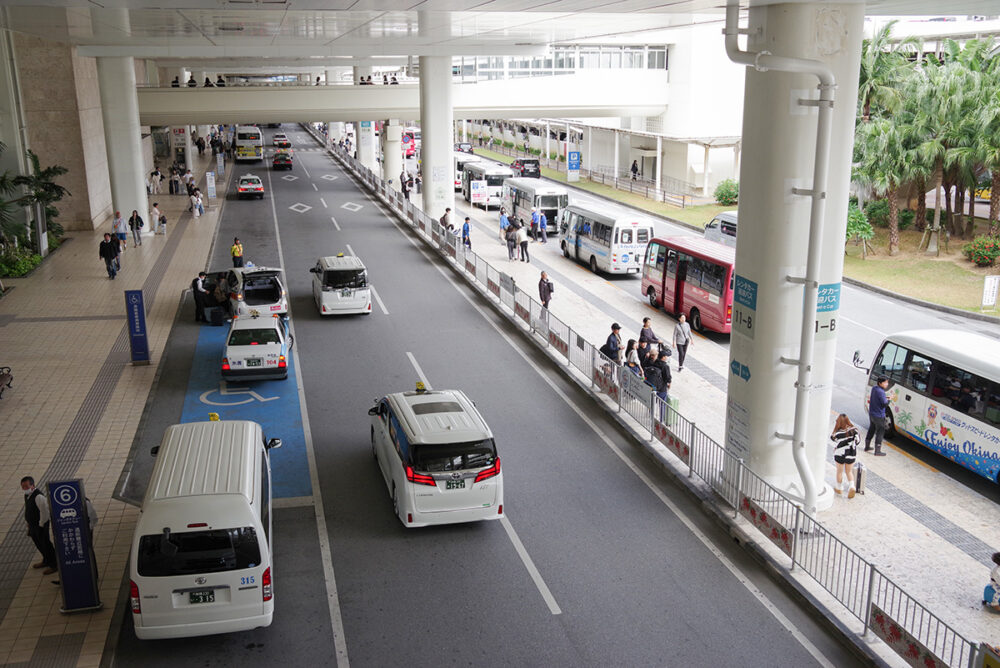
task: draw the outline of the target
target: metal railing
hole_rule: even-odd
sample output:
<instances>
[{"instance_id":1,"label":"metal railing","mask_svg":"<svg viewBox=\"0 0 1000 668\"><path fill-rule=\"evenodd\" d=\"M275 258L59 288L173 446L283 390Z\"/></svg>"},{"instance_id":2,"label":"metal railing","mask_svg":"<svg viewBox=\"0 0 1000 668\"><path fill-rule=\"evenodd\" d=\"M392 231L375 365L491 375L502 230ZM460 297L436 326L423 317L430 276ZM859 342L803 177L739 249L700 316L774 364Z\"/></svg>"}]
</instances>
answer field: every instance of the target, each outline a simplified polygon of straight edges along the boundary
<instances>
[{"instance_id":1,"label":"metal railing","mask_svg":"<svg viewBox=\"0 0 1000 668\"><path fill-rule=\"evenodd\" d=\"M728 511L743 517L789 558L789 572L802 571L863 624L863 635L873 632L910 662L932 657L943 665L972 668L978 647L932 612L772 485L752 471L743 460L712 439L670 404L654 394L653 389L541 306L530 294L518 288L512 279L470 250L448 249L438 223L386 187L377 176L343 151L333 150L333 155L378 193L426 241L438 240L433 246L464 268L466 276L522 329L544 340L550 355L584 377L593 390L634 421L688 469L688 476L697 476L712 489Z\"/></svg>"}]
</instances>

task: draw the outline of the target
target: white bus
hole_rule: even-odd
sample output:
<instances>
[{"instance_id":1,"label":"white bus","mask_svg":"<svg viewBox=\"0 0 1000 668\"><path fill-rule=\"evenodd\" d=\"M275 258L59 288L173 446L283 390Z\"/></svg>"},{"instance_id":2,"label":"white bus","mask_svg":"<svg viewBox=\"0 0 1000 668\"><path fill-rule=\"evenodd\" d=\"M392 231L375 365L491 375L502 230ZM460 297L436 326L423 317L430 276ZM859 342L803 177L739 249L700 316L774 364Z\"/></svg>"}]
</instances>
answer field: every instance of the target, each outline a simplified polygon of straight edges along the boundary
<instances>
[{"instance_id":1,"label":"white bus","mask_svg":"<svg viewBox=\"0 0 1000 668\"><path fill-rule=\"evenodd\" d=\"M529 225L533 207L546 216L548 233L558 233L559 213L568 205L569 193L568 189L560 185L535 178L513 178L505 181L503 187L502 204L511 219L522 219Z\"/></svg>"},{"instance_id":2,"label":"white bus","mask_svg":"<svg viewBox=\"0 0 1000 668\"><path fill-rule=\"evenodd\" d=\"M484 209L488 210L490 206L500 206L504 181L513 177L513 172L507 167L487 162L474 162L465 164L462 181L462 193L467 202L472 203L472 181L486 181L487 197Z\"/></svg>"},{"instance_id":3,"label":"white bus","mask_svg":"<svg viewBox=\"0 0 1000 668\"><path fill-rule=\"evenodd\" d=\"M873 386L881 375L889 379L886 434L899 433L992 481L1000 483L1000 350L1000 342L987 336L958 330L913 330L890 335L883 341L869 371L868 386ZM856 367L863 364L859 350L854 357ZM866 413L870 391L865 396Z\"/></svg>"},{"instance_id":4,"label":"white bus","mask_svg":"<svg viewBox=\"0 0 1000 668\"><path fill-rule=\"evenodd\" d=\"M593 272L624 273L641 272L644 249L653 236L654 229L652 220L627 212L619 212L599 205L585 204L570 204L560 214L560 230L566 233L560 245L565 256L587 264Z\"/></svg>"},{"instance_id":5,"label":"white bus","mask_svg":"<svg viewBox=\"0 0 1000 668\"><path fill-rule=\"evenodd\" d=\"M470 163L483 161L480 157L472 154L456 151L453 153L454 173L454 190L457 192L462 190L462 181L465 165Z\"/></svg>"},{"instance_id":6,"label":"white bus","mask_svg":"<svg viewBox=\"0 0 1000 668\"><path fill-rule=\"evenodd\" d=\"M261 130L257 127L253 126L238 126L236 129L235 140L235 153L237 161L258 161L263 159L263 139Z\"/></svg>"}]
</instances>

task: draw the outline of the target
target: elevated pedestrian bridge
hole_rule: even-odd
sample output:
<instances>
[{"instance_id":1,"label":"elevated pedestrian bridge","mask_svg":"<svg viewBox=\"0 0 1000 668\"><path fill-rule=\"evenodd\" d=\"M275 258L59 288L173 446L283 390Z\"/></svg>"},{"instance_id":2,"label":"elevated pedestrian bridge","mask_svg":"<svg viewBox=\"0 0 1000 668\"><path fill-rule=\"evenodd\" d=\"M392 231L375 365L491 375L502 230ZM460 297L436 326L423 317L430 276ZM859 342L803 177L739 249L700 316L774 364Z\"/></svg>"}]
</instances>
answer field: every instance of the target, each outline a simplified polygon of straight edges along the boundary
<instances>
[{"instance_id":1,"label":"elevated pedestrian bridge","mask_svg":"<svg viewBox=\"0 0 1000 668\"><path fill-rule=\"evenodd\" d=\"M420 96L418 84L399 85L267 86L244 86L217 88L139 87L138 92L140 123L144 125L167 125L269 122L353 121L363 119L420 119ZM657 70L594 70L565 75L452 84L454 118L622 117L659 115L666 110L668 102L668 72Z\"/></svg>"}]
</instances>

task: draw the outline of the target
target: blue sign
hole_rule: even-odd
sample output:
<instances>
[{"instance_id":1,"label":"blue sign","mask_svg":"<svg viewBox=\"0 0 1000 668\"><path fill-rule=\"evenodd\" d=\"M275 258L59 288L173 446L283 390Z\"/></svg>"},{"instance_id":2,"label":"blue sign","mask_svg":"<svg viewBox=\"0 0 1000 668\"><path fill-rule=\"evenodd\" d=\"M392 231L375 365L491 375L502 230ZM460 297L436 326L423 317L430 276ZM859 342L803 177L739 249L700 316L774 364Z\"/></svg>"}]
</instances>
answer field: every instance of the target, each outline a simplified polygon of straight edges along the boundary
<instances>
[{"instance_id":1,"label":"blue sign","mask_svg":"<svg viewBox=\"0 0 1000 668\"><path fill-rule=\"evenodd\" d=\"M141 290L126 290L125 295L131 354L131 361L135 364L148 364L150 360L149 348L145 318L143 294Z\"/></svg>"},{"instance_id":2,"label":"blue sign","mask_svg":"<svg viewBox=\"0 0 1000 668\"><path fill-rule=\"evenodd\" d=\"M745 381L749 381L751 374L748 366L734 360L731 363L730 368L732 375L741 378Z\"/></svg>"},{"instance_id":3,"label":"blue sign","mask_svg":"<svg viewBox=\"0 0 1000 668\"><path fill-rule=\"evenodd\" d=\"M818 289L817 306L817 312L838 311L841 292L841 283L834 283L832 284L821 284Z\"/></svg>"},{"instance_id":4,"label":"blue sign","mask_svg":"<svg viewBox=\"0 0 1000 668\"><path fill-rule=\"evenodd\" d=\"M569 151L567 158L568 169L571 170L579 171L581 167L581 151Z\"/></svg>"},{"instance_id":5,"label":"blue sign","mask_svg":"<svg viewBox=\"0 0 1000 668\"><path fill-rule=\"evenodd\" d=\"M735 278L734 297L735 302L751 309L756 310L756 303L758 286L756 282L736 274Z\"/></svg>"},{"instance_id":6,"label":"blue sign","mask_svg":"<svg viewBox=\"0 0 1000 668\"><path fill-rule=\"evenodd\" d=\"M47 496L50 507L52 528L63 598L62 612L68 612L102 608L99 596L97 567L94 555L90 522L83 483L80 478L66 481L47 483Z\"/></svg>"}]
</instances>

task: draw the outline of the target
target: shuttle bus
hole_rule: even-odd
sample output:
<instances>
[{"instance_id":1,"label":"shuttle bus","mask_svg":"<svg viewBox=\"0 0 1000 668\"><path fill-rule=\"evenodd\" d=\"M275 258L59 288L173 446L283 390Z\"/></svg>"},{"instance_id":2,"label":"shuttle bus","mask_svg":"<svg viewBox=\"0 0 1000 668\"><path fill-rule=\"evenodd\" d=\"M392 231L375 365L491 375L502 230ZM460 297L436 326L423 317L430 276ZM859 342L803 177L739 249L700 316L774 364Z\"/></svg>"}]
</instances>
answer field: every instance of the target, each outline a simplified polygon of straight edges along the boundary
<instances>
[{"instance_id":1,"label":"shuttle bus","mask_svg":"<svg viewBox=\"0 0 1000 668\"><path fill-rule=\"evenodd\" d=\"M238 126L236 130L235 143L236 161L256 161L263 160L263 139L261 130L257 127L253 126Z\"/></svg>"},{"instance_id":2,"label":"shuttle bus","mask_svg":"<svg viewBox=\"0 0 1000 668\"><path fill-rule=\"evenodd\" d=\"M535 178L513 178L505 181L503 187L502 204L511 219L520 219L526 222L530 221L533 207L546 216L548 233L558 233L559 214L568 204L569 193L568 189L560 185Z\"/></svg>"},{"instance_id":3,"label":"shuttle bus","mask_svg":"<svg viewBox=\"0 0 1000 668\"><path fill-rule=\"evenodd\" d=\"M651 220L628 212L623 212L591 204L570 204L560 214L560 230L564 232L561 248L565 256L587 264L593 272L623 273L640 272L642 265L642 255L648 242L653 236L653 224Z\"/></svg>"},{"instance_id":4,"label":"shuttle bus","mask_svg":"<svg viewBox=\"0 0 1000 668\"><path fill-rule=\"evenodd\" d=\"M478 156L467 153L455 151L453 154L454 172L454 190L457 192L462 190L463 177L465 165L475 162L480 162L483 160Z\"/></svg>"},{"instance_id":5,"label":"shuttle bus","mask_svg":"<svg viewBox=\"0 0 1000 668\"><path fill-rule=\"evenodd\" d=\"M968 469L992 481L1000 483L1000 342L984 335L960 330L913 330L890 335L882 342L869 372L868 387L873 386L881 375L889 379L886 434L898 433ZM860 351L855 354L855 364L861 367ZM865 412L870 392L865 392Z\"/></svg>"},{"instance_id":6,"label":"shuttle bus","mask_svg":"<svg viewBox=\"0 0 1000 668\"><path fill-rule=\"evenodd\" d=\"M690 326L697 331L709 330L724 333L731 332L735 249L719 243L696 237L679 236L652 239L645 253L642 274L642 293L653 307L661 307L670 314L686 314Z\"/></svg>"},{"instance_id":7,"label":"shuttle bus","mask_svg":"<svg viewBox=\"0 0 1000 668\"><path fill-rule=\"evenodd\" d=\"M487 162L465 163L465 168L463 172L462 187L463 195L467 202L472 203L472 181L486 181L487 199L484 205L484 209L488 210L490 206L500 206L501 202L503 185L506 180L513 177L513 172L507 167Z\"/></svg>"}]
</instances>

